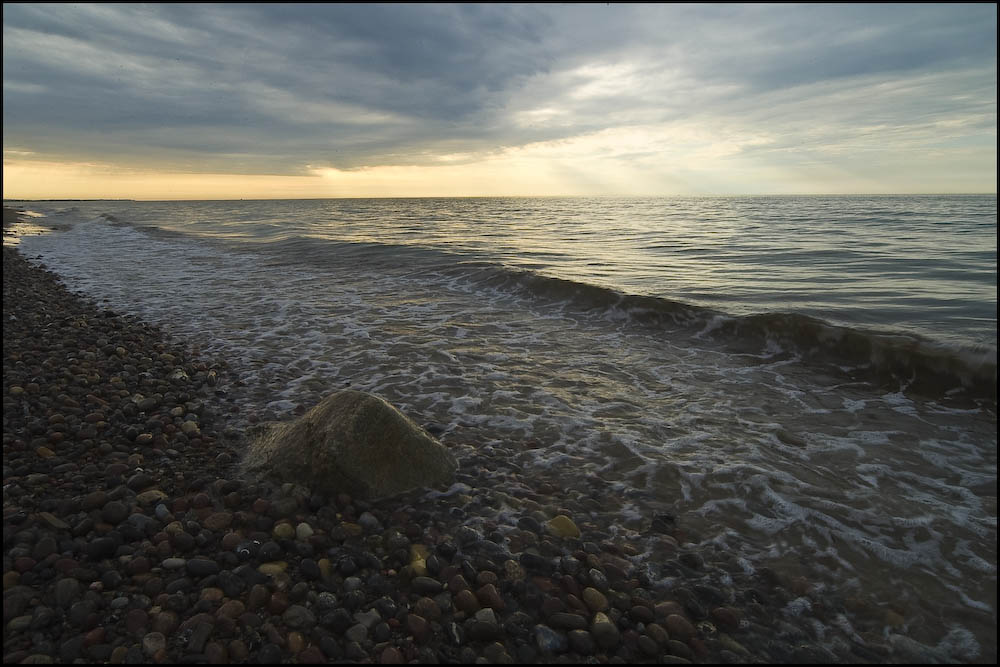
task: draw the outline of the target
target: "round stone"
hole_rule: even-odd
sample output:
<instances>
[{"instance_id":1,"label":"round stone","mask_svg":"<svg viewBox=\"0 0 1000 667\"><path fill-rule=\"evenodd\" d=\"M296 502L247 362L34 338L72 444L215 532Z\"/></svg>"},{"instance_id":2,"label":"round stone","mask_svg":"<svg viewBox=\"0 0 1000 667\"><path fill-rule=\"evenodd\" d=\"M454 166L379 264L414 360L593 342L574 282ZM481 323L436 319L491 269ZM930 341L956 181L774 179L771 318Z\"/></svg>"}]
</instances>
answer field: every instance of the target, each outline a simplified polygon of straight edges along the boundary
<instances>
[{"instance_id":1,"label":"round stone","mask_svg":"<svg viewBox=\"0 0 1000 667\"><path fill-rule=\"evenodd\" d=\"M308 523L302 522L295 527L295 536L298 541L307 541L314 533L314 531Z\"/></svg>"},{"instance_id":2,"label":"round stone","mask_svg":"<svg viewBox=\"0 0 1000 667\"><path fill-rule=\"evenodd\" d=\"M547 522L546 527L553 536L561 538L580 538L581 532L575 524L568 516L560 514Z\"/></svg>"},{"instance_id":3,"label":"round stone","mask_svg":"<svg viewBox=\"0 0 1000 667\"><path fill-rule=\"evenodd\" d=\"M142 648L145 655L149 657L152 657L159 651L166 648L166 638L161 632L151 632L144 635L142 642Z\"/></svg>"},{"instance_id":4,"label":"round stone","mask_svg":"<svg viewBox=\"0 0 1000 667\"><path fill-rule=\"evenodd\" d=\"M282 615L282 619L285 624L290 627L299 630L312 628L316 623L316 618L314 614L305 607L298 605L291 605Z\"/></svg>"},{"instance_id":5,"label":"round stone","mask_svg":"<svg viewBox=\"0 0 1000 667\"><path fill-rule=\"evenodd\" d=\"M278 539L293 539L296 535L295 528L289 523L283 522L276 525L273 530L274 537Z\"/></svg>"},{"instance_id":6,"label":"round stone","mask_svg":"<svg viewBox=\"0 0 1000 667\"><path fill-rule=\"evenodd\" d=\"M673 639L685 642L692 638L696 635L696 630L692 624L684 617L678 614L671 614L665 619L664 624L669 635Z\"/></svg>"},{"instance_id":7,"label":"round stone","mask_svg":"<svg viewBox=\"0 0 1000 667\"><path fill-rule=\"evenodd\" d=\"M590 630L591 634L594 638L598 645L605 649L609 649L617 645L620 640L620 633L617 627L606 614L599 612L595 614Z\"/></svg>"},{"instance_id":8,"label":"round stone","mask_svg":"<svg viewBox=\"0 0 1000 667\"><path fill-rule=\"evenodd\" d=\"M583 601L592 612L602 612L607 610L609 606L609 602L604 594L592 587L587 587L582 592Z\"/></svg>"}]
</instances>

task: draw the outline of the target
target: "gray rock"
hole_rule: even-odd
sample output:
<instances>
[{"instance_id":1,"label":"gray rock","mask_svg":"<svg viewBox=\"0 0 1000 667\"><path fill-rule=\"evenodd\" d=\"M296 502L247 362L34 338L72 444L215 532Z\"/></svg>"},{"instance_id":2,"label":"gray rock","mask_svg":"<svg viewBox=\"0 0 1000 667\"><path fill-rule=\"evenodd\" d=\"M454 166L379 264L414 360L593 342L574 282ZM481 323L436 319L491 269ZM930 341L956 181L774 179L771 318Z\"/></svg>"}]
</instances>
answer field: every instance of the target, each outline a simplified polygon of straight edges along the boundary
<instances>
[{"instance_id":1,"label":"gray rock","mask_svg":"<svg viewBox=\"0 0 1000 667\"><path fill-rule=\"evenodd\" d=\"M316 625L316 616L308 609L300 605L292 605L282 614L282 621L288 626L294 629L309 629Z\"/></svg>"},{"instance_id":2,"label":"gray rock","mask_svg":"<svg viewBox=\"0 0 1000 667\"><path fill-rule=\"evenodd\" d=\"M545 625L540 624L534 627L535 640L539 650L544 654L561 653L566 652L569 648L569 639L564 635Z\"/></svg>"},{"instance_id":3,"label":"gray rock","mask_svg":"<svg viewBox=\"0 0 1000 667\"><path fill-rule=\"evenodd\" d=\"M142 640L142 648L145 655L151 657L158 651L166 646L166 638L162 633L156 632L152 632L145 635Z\"/></svg>"},{"instance_id":4,"label":"gray rock","mask_svg":"<svg viewBox=\"0 0 1000 667\"><path fill-rule=\"evenodd\" d=\"M192 576L199 577L203 577L219 573L220 567L215 561L203 558L196 558L186 561L187 570Z\"/></svg>"},{"instance_id":5,"label":"gray rock","mask_svg":"<svg viewBox=\"0 0 1000 667\"><path fill-rule=\"evenodd\" d=\"M376 610L373 609L366 612L358 612L354 614L354 619L359 623L363 625L370 630L376 626L382 619L380 615Z\"/></svg>"},{"instance_id":6,"label":"gray rock","mask_svg":"<svg viewBox=\"0 0 1000 667\"><path fill-rule=\"evenodd\" d=\"M130 512L130 508L120 501L113 500L107 503L103 508L101 514L103 520L108 523L115 525L126 519Z\"/></svg>"},{"instance_id":7,"label":"gray rock","mask_svg":"<svg viewBox=\"0 0 1000 667\"><path fill-rule=\"evenodd\" d=\"M54 589L56 605L61 608L68 608L73 601L80 593L80 585L77 580L70 578L62 578L56 584Z\"/></svg>"},{"instance_id":8,"label":"gray rock","mask_svg":"<svg viewBox=\"0 0 1000 667\"><path fill-rule=\"evenodd\" d=\"M358 623L347 630L344 634L344 636L348 641L362 643L367 637L368 633L368 629L365 625Z\"/></svg>"},{"instance_id":9,"label":"gray rock","mask_svg":"<svg viewBox=\"0 0 1000 667\"><path fill-rule=\"evenodd\" d=\"M361 514L357 522L365 531L372 532L376 531L380 529L380 524L377 518L369 512L366 511Z\"/></svg>"},{"instance_id":10,"label":"gray rock","mask_svg":"<svg viewBox=\"0 0 1000 667\"><path fill-rule=\"evenodd\" d=\"M416 577L411 581L411 585L414 591L422 595L432 596L441 592L443 588L441 582L429 577Z\"/></svg>"},{"instance_id":11,"label":"gray rock","mask_svg":"<svg viewBox=\"0 0 1000 667\"><path fill-rule=\"evenodd\" d=\"M345 390L330 395L296 421L272 426L253 441L243 464L247 473L273 476L282 481L293 481L317 492L333 495L343 492L357 498L368 499L388 497L414 489L438 484L451 479L457 467L454 456L440 443L383 399L363 392Z\"/></svg>"},{"instance_id":12,"label":"gray rock","mask_svg":"<svg viewBox=\"0 0 1000 667\"><path fill-rule=\"evenodd\" d=\"M467 638L473 641L491 641L497 639L501 636L501 629L497 618L492 609L482 609L475 613L474 617L467 620L464 626L464 632Z\"/></svg>"},{"instance_id":13,"label":"gray rock","mask_svg":"<svg viewBox=\"0 0 1000 667\"><path fill-rule=\"evenodd\" d=\"M554 628L562 630L582 630L587 628L588 624L587 619L577 614L562 612L558 612L550 615L547 621L548 625Z\"/></svg>"},{"instance_id":14,"label":"gray rock","mask_svg":"<svg viewBox=\"0 0 1000 667\"><path fill-rule=\"evenodd\" d=\"M605 649L609 649L617 645L620 640L620 634L616 625L603 613L599 612L595 614L590 630L593 637L599 646Z\"/></svg>"},{"instance_id":15,"label":"gray rock","mask_svg":"<svg viewBox=\"0 0 1000 667\"><path fill-rule=\"evenodd\" d=\"M596 651L596 645L594 639L588 631L584 630L571 630L568 636L572 650L582 655L593 655Z\"/></svg>"}]
</instances>

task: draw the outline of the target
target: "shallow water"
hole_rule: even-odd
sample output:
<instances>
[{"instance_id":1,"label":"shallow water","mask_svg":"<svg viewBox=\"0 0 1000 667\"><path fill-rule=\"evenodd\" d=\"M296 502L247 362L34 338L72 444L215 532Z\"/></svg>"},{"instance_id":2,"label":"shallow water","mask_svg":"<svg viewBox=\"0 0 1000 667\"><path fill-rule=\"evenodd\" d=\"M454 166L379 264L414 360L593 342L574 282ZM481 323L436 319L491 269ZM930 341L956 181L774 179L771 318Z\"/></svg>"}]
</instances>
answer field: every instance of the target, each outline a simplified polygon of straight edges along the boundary
<instances>
[{"instance_id":1,"label":"shallow water","mask_svg":"<svg viewBox=\"0 0 1000 667\"><path fill-rule=\"evenodd\" d=\"M441 425L442 439L491 445L531 442L516 461L567 489L594 494L624 530L643 530L656 511L684 516L692 541L733 552L750 570L767 566L841 596L856 596L903 615L905 632L955 660L984 660L996 654L996 197L895 198L738 198L675 200L349 200L304 202L39 203L29 206L62 230L21 239L24 254L39 257L85 294L159 324L230 360L251 389L250 409L281 418L344 385L381 394L421 422Z\"/></svg>"}]
</instances>

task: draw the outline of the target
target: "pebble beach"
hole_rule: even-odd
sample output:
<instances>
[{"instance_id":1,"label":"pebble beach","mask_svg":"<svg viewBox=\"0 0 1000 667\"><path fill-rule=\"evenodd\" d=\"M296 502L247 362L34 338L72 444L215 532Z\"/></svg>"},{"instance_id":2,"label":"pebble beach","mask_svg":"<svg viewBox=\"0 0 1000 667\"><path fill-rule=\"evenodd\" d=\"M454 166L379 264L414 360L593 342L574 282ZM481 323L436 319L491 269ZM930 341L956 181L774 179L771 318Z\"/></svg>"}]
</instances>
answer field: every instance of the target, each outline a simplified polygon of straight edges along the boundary
<instances>
[{"instance_id":1,"label":"pebble beach","mask_svg":"<svg viewBox=\"0 0 1000 667\"><path fill-rule=\"evenodd\" d=\"M300 486L247 479L240 473L240 459L261 417L241 411L240 395L251 390L223 359L204 358L196 341L174 339L161 329L77 295L45 268L6 244L3 249L4 663L490 663L929 663L946 661L932 649L905 635L901 612L815 588L807 579L744 565L732 552L694 548L684 516L659 514L644 518L642 531L624 530L601 507L599 480L584 480L570 489L562 478L517 465L532 441L484 446L455 434L441 440L460 460L454 485L368 502L343 494L327 497ZM17 216L4 208L4 227Z\"/></svg>"}]
</instances>

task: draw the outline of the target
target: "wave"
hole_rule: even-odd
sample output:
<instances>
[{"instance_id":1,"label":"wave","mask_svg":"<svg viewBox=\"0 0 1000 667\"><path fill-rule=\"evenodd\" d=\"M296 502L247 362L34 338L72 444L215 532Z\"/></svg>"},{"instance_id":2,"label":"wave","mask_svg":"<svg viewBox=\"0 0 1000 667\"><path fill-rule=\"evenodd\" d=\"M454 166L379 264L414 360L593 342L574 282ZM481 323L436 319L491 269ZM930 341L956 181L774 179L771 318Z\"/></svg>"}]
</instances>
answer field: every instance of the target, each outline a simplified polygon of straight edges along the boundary
<instances>
[{"instance_id":1,"label":"wave","mask_svg":"<svg viewBox=\"0 0 1000 667\"><path fill-rule=\"evenodd\" d=\"M680 329L693 336L723 343L729 350L773 359L779 356L795 358L851 381L866 381L894 391L902 389L933 397L960 393L971 398L997 400L996 346L963 347L929 340L913 334L870 330L832 323L803 313L781 312L735 315L706 307L660 297L626 293L612 287L544 274L535 269L507 265L488 255L456 249L384 242L378 240L350 241L311 235L296 229L273 228L266 234L229 233L225 230L184 230L144 224L133 227L157 237L185 236L266 252L275 264L308 264L322 268L334 265L373 268L382 271L403 271L410 279L436 275L470 284L476 289L499 291L529 297L543 307L566 309L667 335ZM109 214L102 214L96 219L112 226L133 226Z\"/></svg>"},{"instance_id":2,"label":"wave","mask_svg":"<svg viewBox=\"0 0 1000 667\"><path fill-rule=\"evenodd\" d=\"M997 392L996 346L959 347L928 340L915 335L872 331L833 324L810 316L796 313L766 313L732 318L718 328L732 339L743 342L752 341L765 346L776 345L790 349L805 361L831 366L850 378L873 381L880 386L897 387L929 396L940 396L962 392L972 397L996 400Z\"/></svg>"},{"instance_id":3,"label":"wave","mask_svg":"<svg viewBox=\"0 0 1000 667\"><path fill-rule=\"evenodd\" d=\"M658 329L663 335L682 327L700 338L723 342L730 350L774 358L778 356L795 357L808 364L817 364L849 380L863 380L893 390L903 389L931 397L962 393L972 398L997 400L996 346L959 347L925 339L917 335L868 330L835 324L800 313L775 312L737 316L700 306L658 297L623 293L615 289L558 277L547 276L533 271L493 265L481 268L477 282L483 287L513 289L554 305L565 306L632 325Z\"/></svg>"}]
</instances>

